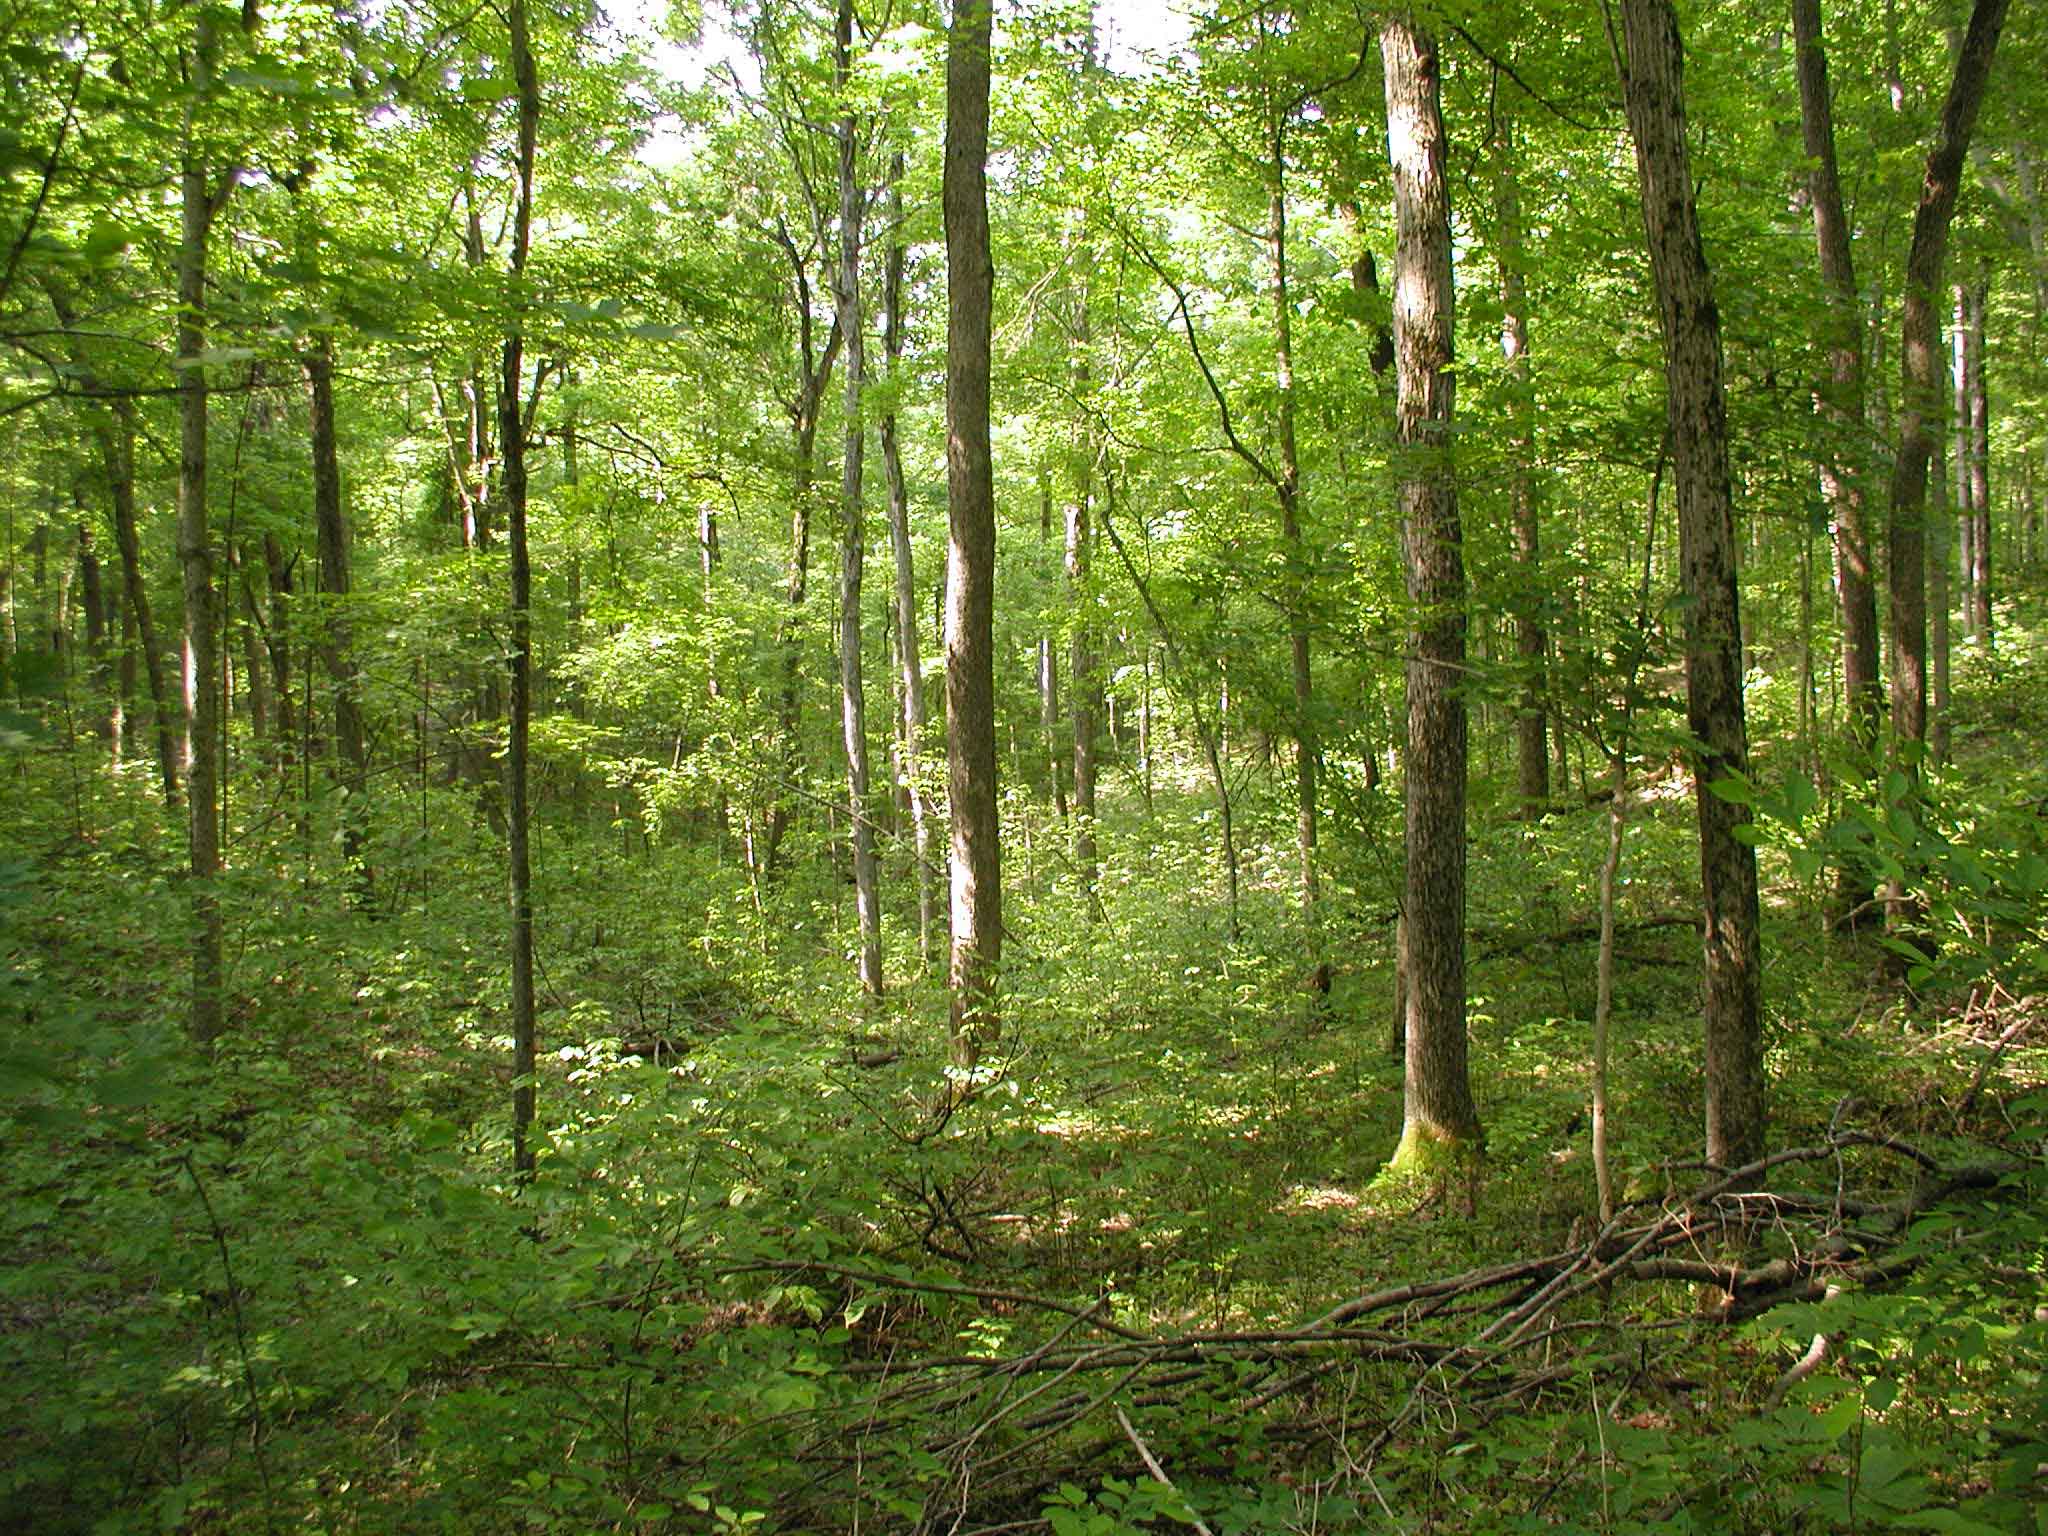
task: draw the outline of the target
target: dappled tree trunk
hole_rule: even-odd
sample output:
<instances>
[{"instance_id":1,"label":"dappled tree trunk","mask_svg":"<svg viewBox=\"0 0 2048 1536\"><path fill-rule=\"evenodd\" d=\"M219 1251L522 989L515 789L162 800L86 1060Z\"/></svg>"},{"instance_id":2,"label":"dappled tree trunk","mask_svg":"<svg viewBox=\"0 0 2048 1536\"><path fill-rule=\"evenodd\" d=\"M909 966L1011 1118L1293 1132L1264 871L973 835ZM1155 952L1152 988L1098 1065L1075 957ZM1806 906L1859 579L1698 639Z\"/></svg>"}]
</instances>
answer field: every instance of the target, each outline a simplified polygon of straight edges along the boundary
<instances>
[{"instance_id":1,"label":"dappled tree trunk","mask_svg":"<svg viewBox=\"0 0 2048 1536\"><path fill-rule=\"evenodd\" d=\"M1711 786L1748 768L1733 516L1719 318L1700 236L1686 136L1681 39L1672 0L1623 0L1625 105L1637 153L1643 217L1666 357L1667 427L1673 460L1684 590L1688 726L1699 748L1693 757L1704 911L1706 1152L1709 1162L1731 1169L1759 1156L1765 1140L1765 1091L1761 1034L1757 879L1754 847L1743 839L1748 810Z\"/></svg>"},{"instance_id":2,"label":"dappled tree trunk","mask_svg":"<svg viewBox=\"0 0 2048 1536\"><path fill-rule=\"evenodd\" d=\"M1891 477L1887 532L1891 630L1894 655L1891 692L1893 738L1902 749L1926 743L1927 706L1925 544L1928 463L1942 411L1937 376L1941 343L1938 304L1949 228L1960 189L1961 174L2009 0L1976 0L1926 167L1908 255L1902 303L1898 447ZM1901 753L1910 770L1913 753Z\"/></svg>"},{"instance_id":3,"label":"dappled tree trunk","mask_svg":"<svg viewBox=\"0 0 2048 1536\"><path fill-rule=\"evenodd\" d=\"M954 0L947 55L943 206L948 262L947 399L949 541L945 615L947 724L951 817L951 1031L955 1063L970 1066L997 1026L995 987L1003 937L992 648L995 547L995 511L989 416L993 282L986 194L992 0Z\"/></svg>"},{"instance_id":4,"label":"dappled tree trunk","mask_svg":"<svg viewBox=\"0 0 2048 1536\"><path fill-rule=\"evenodd\" d=\"M1974 567L1973 550L1975 523L1972 510L1970 361L1971 331L1968 291L1963 283L1953 284L1953 314L1949 353L1952 400L1949 437L1953 438L1953 470L1954 526L1929 535L1955 547L1959 555L1957 573L1964 633L1974 634L1974 610L1970 587ZM1947 445L1938 437L1930 439L1930 497L1941 474L1940 463Z\"/></svg>"},{"instance_id":5,"label":"dappled tree trunk","mask_svg":"<svg viewBox=\"0 0 2048 1536\"><path fill-rule=\"evenodd\" d=\"M119 712L111 693L108 661L109 629L101 566L95 550L91 526L81 518L76 528L78 576L85 619L90 688L94 701L96 731L108 745L113 761L118 762Z\"/></svg>"},{"instance_id":6,"label":"dappled tree trunk","mask_svg":"<svg viewBox=\"0 0 2048 1536\"><path fill-rule=\"evenodd\" d=\"M1850 229L1841 197L1819 0L1792 0L1807 180L1828 319L1828 370L1819 383L1817 401L1824 432L1819 473L1831 518L1842 631L1843 684L1853 735L1865 751L1875 750L1883 706L1866 486L1865 403L1861 313L1854 275Z\"/></svg>"},{"instance_id":7,"label":"dappled tree trunk","mask_svg":"<svg viewBox=\"0 0 2048 1536\"><path fill-rule=\"evenodd\" d=\"M838 642L842 725L860 940L859 979L864 994L879 997L883 989L879 884L873 824L869 814L869 757L865 726L861 599L865 546L863 495L864 444L863 401L865 350L859 287L864 191L857 178L856 117L849 111L840 121L838 132L839 255L835 281L839 332L844 338L844 429L842 471L840 605ZM836 23L838 88L845 91L850 73L853 23L853 0L839 0Z\"/></svg>"},{"instance_id":8,"label":"dappled tree trunk","mask_svg":"<svg viewBox=\"0 0 2048 1536\"><path fill-rule=\"evenodd\" d=\"M504 343L498 395L499 434L510 575L510 611L508 628L509 718L504 771L508 841L508 893L514 1088L513 1142L515 1174L528 1177L535 1167L535 1150L529 1139L535 1108L534 1074L537 1044L528 769L532 674L531 614L532 584L528 545L526 435L521 396L525 373L523 299L518 292L530 248L538 126L542 104L525 0L509 0L510 62L517 93L516 194L509 265L513 305ZM337 687L337 705L346 690Z\"/></svg>"},{"instance_id":9,"label":"dappled tree trunk","mask_svg":"<svg viewBox=\"0 0 2048 1536\"><path fill-rule=\"evenodd\" d=\"M1510 130L1499 167L1496 200L1499 276L1502 307L1502 348L1508 366L1513 432L1510 501L1516 575L1516 653L1522 676L1516 723L1516 780L1522 815L1534 819L1547 809L1550 791L1546 719L1545 659L1548 641L1541 613L1540 533L1534 472L1535 406L1529 358L1528 303L1525 273L1527 258L1520 201L1519 168Z\"/></svg>"},{"instance_id":10,"label":"dappled tree trunk","mask_svg":"<svg viewBox=\"0 0 2048 1536\"><path fill-rule=\"evenodd\" d=\"M911 815L918 898L920 964L927 971L933 958L934 886L931 852L932 811L923 781L923 756L926 715L908 498L897 435L894 387L878 427L887 490L889 526L895 575L894 620L901 689L901 772ZM900 380L903 345L904 273L906 250L900 187L904 159L899 151L891 159L888 208L890 231L884 274L884 353L891 386Z\"/></svg>"},{"instance_id":11,"label":"dappled tree trunk","mask_svg":"<svg viewBox=\"0 0 2048 1536\"><path fill-rule=\"evenodd\" d=\"M1407 970L1406 1059L1403 1136L1392 1163L1438 1178L1477 1163L1481 1134L1468 1076L1464 937L1468 723L1461 688L1466 645L1465 578L1451 449L1454 411L1453 287L1445 137L1440 109L1440 62L1434 38L1407 14L1384 18L1380 31L1396 214L1394 332L1398 386L1396 457L1412 617L1408 666L1408 748L1405 766Z\"/></svg>"}]
</instances>

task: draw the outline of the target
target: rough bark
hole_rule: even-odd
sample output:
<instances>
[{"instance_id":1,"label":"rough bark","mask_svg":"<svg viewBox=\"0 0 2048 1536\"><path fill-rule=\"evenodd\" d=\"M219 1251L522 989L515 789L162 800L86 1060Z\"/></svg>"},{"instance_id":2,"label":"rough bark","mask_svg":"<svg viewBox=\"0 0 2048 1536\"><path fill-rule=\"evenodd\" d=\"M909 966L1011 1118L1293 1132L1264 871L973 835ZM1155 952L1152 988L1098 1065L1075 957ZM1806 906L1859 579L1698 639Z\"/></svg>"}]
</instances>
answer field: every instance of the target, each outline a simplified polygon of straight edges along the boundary
<instances>
[{"instance_id":1,"label":"rough bark","mask_svg":"<svg viewBox=\"0 0 2048 1536\"><path fill-rule=\"evenodd\" d=\"M1398 386L1396 435L1411 621L1408 666L1408 749L1405 774L1407 964L1404 1130L1393 1164L1440 1176L1475 1165L1482 1136L1468 1074L1464 935L1468 726L1461 686L1466 652L1466 596L1459 511L1451 455L1454 409L1453 286L1445 137L1440 108L1440 62L1434 38L1410 15L1385 17L1380 30L1396 218L1394 337Z\"/></svg>"},{"instance_id":2,"label":"rough bark","mask_svg":"<svg viewBox=\"0 0 2048 1536\"><path fill-rule=\"evenodd\" d=\"M835 274L837 321L845 349L838 644L842 724L860 942L858 973L862 992L872 997L883 993L879 883L873 823L869 815L869 759L865 720L861 601L866 531L863 502L865 349L859 280L865 190L858 180L857 118L850 110L838 124L839 258ZM850 77L853 22L853 0L838 0L835 41L838 85L844 93Z\"/></svg>"},{"instance_id":3,"label":"rough bark","mask_svg":"<svg viewBox=\"0 0 2048 1536\"><path fill-rule=\"evenodd\" d=\"M1643 216L1666 358L1667 424L1672 453L1684 588L1689 601L1685 622L1688 728L1699 745L1693 759L1704 909L1706 1157L1721 1168L1746 1164L1759 1154L1765 1139L1765 1090L1761 1036L1757 875L1754 849L1737 835L1750 819L1745 807L1714 791L1714 782L1748 771L1733 517L1719 319L1700 234L1687 147L1682 45L1672 0L1623 0L1625 106L1636 149Z\"/></svg>"},{"instance_id":4,"label":"rough bark","mask_svg":"<svg viewBox=\"0 0 2048 1536\"><path fill-rule=\"evenodd\" d=\"M537 1041L528 789L532 662L531 621L532 586L527 524L526 428L522 408L522 386L525 378L522 281L530 248L537 140L542 104L525 0L511 0L508 13L512 73L517 91L516 192L509 266L513 304L505 337L497 399L510 580L508 643L509 718L504 773L507 824L509 948L513 1037L513 1147L515 1175L529 1177L536 1163L530 1133L535 1110L534 1075Z\"/></svg>"},{"instance_id":5,"label":"rough bark","mask_svg":"<svg viewBox=\"0 0 2048 1536\"><path fill-rule=\"evenodd\" d=\"M949 787L951 799L951 1030L955 1063L970 1066L997 1026L995 987L1003 933L992 659L995 517L989 414L993 281L986 194L992 0L955 0L948 44L942 203L948 256L947 431L949 537L945 619Z\"/></svg>"},{"instance_id":6,"label":"rough bark","mask_svg":"<svg viewBox=\"0 0 2048 1536\"><path fill-rule=\"evenodd\" d=\"M895 575L894 618L901 696L901 771L912 824L918 906L920 966L927 971L932 964L935 916L931 839L932 813L923 779L923 747L927 716L924 690L907 488L901 461L892 386L889 407L880 417L878 429L887 493L889 527ZM884 351L891 386L899 381L904 343L903 318L906 249L900 186L904 159L899 151L891 159L888 210L890 237L884 266Z\"/></svg>"},{"instance_id":7,"label":"rough bark","mask_svg":"<svg viewBox=\"0 0 2048 1536\"><path fill-rule=\"evenodd\" d=\"M1791 0L1804 149L1808 161L1807 184L1828 318L1828 365L1816 392L1824 433L1820 477L1831 520L1843 642L1843 684L1852 732L1866 752L1875 750L1879 737L1883 703L1866 485L1862 318L1838 170L1820 0Z\"/></svg>"},{"instance_id":8,"label":"rough bark","mask_svg":"<svg viewBox=\"0 0 2048 1536\"><path fill-rule=\"evenodd\" d=\"M1925 534L1928 464L1942 412L1938 374L1941 345L1939 305L1948 234L1960 189L1962 170L2010 0L1976 0L1926 166L1907 260L1901 306L1899 437L1890 484L1887 530L1890 625L1894 657L1891 684L1892 735L1908 768L1927 735L1927 637L1925 577Z\"/></svg>"}]
</instances>

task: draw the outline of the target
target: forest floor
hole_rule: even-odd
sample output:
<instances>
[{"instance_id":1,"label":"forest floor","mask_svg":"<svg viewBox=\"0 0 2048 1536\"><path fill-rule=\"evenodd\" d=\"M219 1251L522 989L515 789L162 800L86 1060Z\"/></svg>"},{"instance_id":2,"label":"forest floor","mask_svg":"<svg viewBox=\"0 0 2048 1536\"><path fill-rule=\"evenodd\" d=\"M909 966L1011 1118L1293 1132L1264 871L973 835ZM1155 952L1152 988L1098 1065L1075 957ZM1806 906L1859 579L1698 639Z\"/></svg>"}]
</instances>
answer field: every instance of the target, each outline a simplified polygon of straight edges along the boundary
<instances>
[{"instance_id":1,"label":"forest floor","mask_svg":"<svg viewBox=\"0 0 2048 1536\"><path fill-rule=\"evenodd\" d=\"M851 991L851 900L825 848L798 848L787 880L759 893L707 831L652 841L558 777L538 841L545 1156L530 1187L509 1180L500 854L465 793L393 780L380 802L374 902L352 909L332 871L331 804L307 813L252 770L237 787L229 889L232 1029L207 1058L184 1043L181 842L138 773L114 777L45 743L12 750L0 834L0 943L6 955L0 1306L0 1529L26 1531L1143 1530L2038 1531L2048 1490L2048 1209L2042 1200L2048 1069L2038 858L2044 766L2012 760L2012 741L2048 738L2047 653L2021 636L1957 721L1963 767L1940 783L1938 916L1961 928L1910 985L1875 940L1831 934L1799 804L1763 797L1771 1145L1793 1155L1727 1190L1701 1164L1690 785L1675 771L1640 780L1620 896L1611 1150L1625 1211L1600 1223L1585 1111L1605 808L1588 804L1531 824L1475 815L1469 929L1473 1075L1488 1145L1477 1204L1379 1179L1400 1130L1401 1065L1390 1053L1389 806L1365 804L1324 930L1337 979L1327 1001L1304 989L1314 947L1289 913L1288 814L1277 800L1250 808L1243 937L1228 938L1199 787L1162 783L1152 812L1125 781L1106 800L1099 907L1078 890L1048 807L1010 799L1005 1032L971 1083L946 1075L940 989L916 976L914 928L891 927L891 995L867 1007Z\"/></svg>"}]
</instances>

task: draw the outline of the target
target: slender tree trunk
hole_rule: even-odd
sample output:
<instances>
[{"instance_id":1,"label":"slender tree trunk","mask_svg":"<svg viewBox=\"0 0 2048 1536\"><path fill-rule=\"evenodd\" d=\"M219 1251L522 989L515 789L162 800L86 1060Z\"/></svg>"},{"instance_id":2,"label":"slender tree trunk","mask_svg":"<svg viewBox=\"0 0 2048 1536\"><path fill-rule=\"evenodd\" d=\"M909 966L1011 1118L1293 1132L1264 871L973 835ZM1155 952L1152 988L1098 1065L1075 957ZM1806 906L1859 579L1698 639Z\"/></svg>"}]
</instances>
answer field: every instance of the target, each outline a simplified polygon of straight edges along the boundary
<instances>
[{"instance_id":1,"label":"slender tree trunk","mask_svg":"<svg viewBox=\"0 0 2048 1536\"><path fill-rule=\"evenodd\" d=\"M175 809L180 803L180 760L172 725L174 713L143 567L135 497L133 407L127 400L118 400L111 403L112 424L95 423L109 485L115 535L127 608L136 628L144 676L151 700L162 791L166 808Z\"/></svg>"},{"instance_id":2,"label":"slender tree trunk","mask_svg":"<svg viewBox=\"0 0 2048 1536\"><path fill-rule=\"evenodd\" d=\"M1968 388L1969 402L1969 454L1972 528L1969 588L1972 605L1972 632L1988 654L1994 646L1991 592L1992 545L1989 481L1989 409L1985 362L1989 279L1988 272L1971 292Z\"/></svg>"},{"instance_id":3,"label":"slender tree trunk","mask_svg":"<svg viewBox=\"0 0 2048 1536\"><path fill-rule=\"evenodd\" d=\"M319 646L323 665L333 685L332 716L344 790L341 825L343 854L350 881L360 896L369 894L373 874L364 860L368 774L367 750L347 607L352 585L350 548L336 438L333 387L334 352L331 338L323 334L305 355L304 366L309 385L314 499L321 608ZM524 444L519 445L522 472Z\"/></svg>"},{"instance_id":4,"label":"slender tree trunk","mask_svg":"<svg viewBox=\"0 0 2048 1536\"><path fill-rule=\"evenodd\" d=\"M865 190L857 179L857 119L850 110L840 120L838 135L839 259L835 283L839 330L844 340L844 436L842 466L839 655L842 726L860 939L859 980L864 994L877 998L883 991L879 881L873 824L869 812L869 758L865 722L861 597L866 533L863 502L865 346L859 280ZM839 0L836 21L837 79L844 93L850 80L854 0Z\"/></svg>"},{"instance_id":5,"label":"slender tree trunk","mask_svg":"<svg viewBox=\"0 0 2048 1536\"><path fill-rule=\"evenodd\" d=\"M1953 437L1954 501L1955 526L1939 535L1945 545L1953 541L1960 555L1957 571L1965 635L1975 636L1975 609L1971 589L1974 567L1975 520L1973 514L1973 482L1971 472L1971 433L1970 350L1972 343L1969 293L1964 283L1953 284L1953 322L1950 335L1952 410L1949 435ZM1930 460L1940 461L1945 445L1938 439L1931 439Z\"/></svg>"},{"instance_id":6,"label":"slender tree trunk","mask_svg":"<svg viewBox=\"0 0 2048 1536\"><path fill-rule=\"evenodd\" d=\"M943 207L948 256L947 392L949 537L945 617L948 748L951 804L951 1030L955 1063L970 1067L997 1027L996 981L1003 937L992 646L995 546L994 486L990 432L990 352L993 287L986 194L992 0L954 0L947 58Z\"/></svg>"},{"instance_id":7,"label":"slender tree trunk","mask_svg":"<svg viewBox=\"0 0 2048 1536\"><path fill-rule=\"evenodd\" d=\"M1094 464L1085 443L1077 452L1076 479L1065 512L1065 568L1072 625L1069 659L1069 696L1073 728L1073 856L1082 893L1092 897L1099 873L1096 827L1096 766L1097 724L1102 708L1102 688L1094 651L1090 573L1093 545L1091 507L1094 497ZM1088 344L1084 293L1080 346ZM1086 388L1085 350L1079 367L1081 387Z\"/></svg>"},{"instance_id":8,"label":"slender tree trunk","mask_svg":"<svg viewBox=\"0 0 2048 1536\"><path fill-rule=\"evenodd\" d=\"M1273 123L1268 172L1267 258L1273 326L1277 487L1283 548L1287 571L1286 607L1294 713L1296 772L1297 847L1301 907L1314 935L1319 884L1317 866L1319 749L1313 711L1313 668L1308 613L1310 566L1300 515L1300 469L1297 443L1291 296L1289 286L1284 125L1277 120ZM1318 992L1328 992L1329 974L1318 937L1313 939L1312 978Z\"/></svg>"},{"instance_id":9,"label":"slender tree trunk","mask_svg":"<svg viewBox=\"0 0 2048 1536\"><path fill-rule=\"evenodd\" d=\"M189 1028L196 1041L211 1042L224 1028L223 922L216 880L221 868L218 656L214 573L207 500L208 379L205 365L208 245L217 205L197 127L198 107L209 91L217 41L212 19L201 16L190 65L180 173L181 233L177 262L179 308L176 341L180 427L178 495L178 551L183 580L185 757L192 935L192 982ZM233 183L223 182L221 198Z\"/></svg>"},{"instance_id":10,"label":"slender tree trunk","mask_svg":"<svg viewBox=\"0 0 2048 1536\"><path fill-rule=\"evenodd\" d=\"M1902 303L1899 444L1891 477L1887 534L1894 662L1891 687L1893 739L1902 750L1926 743L1927 709L1925 543L1928 463L1935 429L1942 415L1937 375L1941 338L1938 306L1949 228L1959 193L1963 166L2010 0L1975 0L1968 29L1958 56L1935 142L1929 153L1907 261ZM1906 749L1900 754L1910 772L1914 754Z\"/></svg>"},{"instance_id":11,"label":"slender tree trunk","mask_svg":"<svg viewBox=\"0 0 2048 1536\"><path fill-rule=\"evenodd\" d=\"M1499 169L1496 197L1499 277L1502 307L1502 347L1508 365L1513 429L1510 499L1517 587L1516 652L1522 675L1516 723L1517 793L1523 817L1541 817L1549 802L1549 758L1546 737L1546 634L1541 612L1540 532L1533 467L1535 452L1535 405L1529 357L1528 304L1525 273L1527 260L1519 191L1520 170L1510 128Z\"/></svg>"},{"instance_id":12,"label":"slender tree trunk","mask_svg":"<svg viewBox=\"0 0 2048 1536\"><path fill-rule=\"evenodd\" d=\"M1636 147L1643 216L1666 356L1668 433L1672 448L1684 588L1689 601L1685 622L1688 726L1699 746L1694 761L1704 913L1706 1157L1719 1167L1737 1167L1759 1156L1766 1140L1765 1091L1761 1032L1758 892L1754 848L1741 838L1748 810L1714 790L1715 782L1748 771L1741 640L1719 319L1701 241L1687 147L1681 40L1672 0L1621 0L1626 52L1623 85L1627 115Z\"/></svg>"},{"instance_id":13,"label":"slender tree trunk","mask_svg":"<svg viewBox=\"0 0 2048 1536\"><path fill-rule=\"evenodd\" d=\"M85 619L90 688L95 702L95 730L108 745L114 762L118 763L118 707L110 687L108 612L100 562L95 551L91 526L81 518L76 529L78 574Z\"/></svg>"},{"instance_id":14,"label":"slender tree trunk","mask_svg":"<svg viewBox=\"0 0 2048 1536\"><path fill-rule=\"evenodd\" d=\"M509 720L504 774L508 833L508 893L514 1085L513 1146L515 1175L529 1177L536 1163L530 1133L534 1115L537 1036L528 790L532 663L531 623L532 581L528 546L526 436L522 410L524 297L521 291L531 239L536 151L542 100L529 32L526 0L509 0L511 70L517 91L516 197L509 268L513 306L504 343L498 397L499 433L511 588L508 632Z\"/></svg>"},{"instance_id":15,"label":"slender tree trunk","mask_svg":"<svg viewBox=\"0 0 2048 1536\"><path fill-rule=\"evenodd\" d=\"M896 389L891 387L889 408L879 420L879 436L887 491L889 524L895 575L894 620L900 679L903 788L911 814L918 900L920 969L928 971L932 963L935 920L931 833L932 813L922 775L926 713L908 499L897 436ZM890 232L884 275L885 322L883 340L887 371L892 387L899 382L904 341L903 322L906 248L900 186L904 158L900 151L891 158L888 209Z\"/></svg>"},{"instance_id":16,"label":"slender tree trunk","mask_svg":"<svg viewBox=\"0 0 2048 1536\"><path fill-rule=\"evenodd\" d=\"M1465 575L1452 449L1454 410L1453 282L1445 135L1440 110L1440 61L1434 38L1409 14L1383 18L1380 34L1396 212L1394 335L1398 383L1397 456L1412 622L1408 668L1408 748L1405 767L1408 996L1403 1136L1392 1166L1417 1169L1438 1181L1476 1169L1482 1135L1468 1075L1464 936L1468 727L1462 688L1466 650Z\"/></svg>"},{"instance_id":17,"label":"slender tree trunk","mask_svg":"<svg viewBox=\"0 0 2048 1536\"><path fill-rule=\"evenodd\" d=\"M274 740L271 721L273 700L252 571L253 557L251 549L238 543L227 548L233 592L240 598L240 632L242 641L244 669L247 675L246 699L248 704L252 736L262 749L262 756L272 757L271 744Z\"/></svg>"},{"instance_id":18,"label":"slender tree trunk","mask_svg":"<svg viewBox=\"0 0 2048 1536\"><path fill-rule=\"evenodd\" d=\"M1949 521L1947 483L1943 468L1943 449L1938 440L1931 459L1930 490L1931 506L1928 575L1932 695L1928 753L1937 764L1948 761L1951 736L1951 618L1952 606L1951 573L1955 525Z\"/></svg>"},{"instance_id":19,"label":"slender tree trunk","mask_svg":"<svg viewBox=\"0 0 2048 1536\"><path fill-rule=\"evenodd\" d=\"M1819 0L1792 0L1807 180L1828 317L1828 367L1816 393L1824 434L1819 475L1831 518L1843 640L1843 681L1853 736L1867 753L1876 750L1882 713L1878 636L1868 514L1862 318L1854 273L1850 233L1840 188Z\"/></svg>"},{"instance_id":20,"label":"slender tree trunk","mask_svg":"<svg viewBox=\"0 0 2048 1536\"><path fill-rule=\"evenodd\" d=\"M1040 712L1040 729L1055 807L1060 820L1064 822L1069 814L1066 786L1068 749L1059 738L1059 665L1055 631L1049 618L1038 642L1037 681ZM1039 476L1041 546L1051 546L1053 522L1053 495L1050 471L1042 467Z\"/></svg>"},{"instance_id":21,"label":"slender tree trunk","mask_svg":"<svg viewBox=\"0 0 2048 1536\"><path fill-rule=\"evenodd\" d=\"M275 533L265 532L263 542L267 597L264 624L267 651L271 669L272 691L277 703L279 761L286 764L296 760L298 727L292 689L290 617L295 557L288 557Z\"/></svg>"}]
</instances>

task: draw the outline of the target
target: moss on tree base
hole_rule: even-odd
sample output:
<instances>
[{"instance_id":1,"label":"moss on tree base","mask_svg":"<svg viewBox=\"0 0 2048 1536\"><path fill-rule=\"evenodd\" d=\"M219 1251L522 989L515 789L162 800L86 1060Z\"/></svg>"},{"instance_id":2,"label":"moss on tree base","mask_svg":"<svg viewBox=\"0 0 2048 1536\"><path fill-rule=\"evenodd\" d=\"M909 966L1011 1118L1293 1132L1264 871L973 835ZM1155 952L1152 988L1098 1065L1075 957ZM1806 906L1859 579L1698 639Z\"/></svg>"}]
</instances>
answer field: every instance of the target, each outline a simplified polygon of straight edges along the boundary
<instances>
[{"instance_id":1,"label":"moss on tree base","mask_svg":"<svg viewBox=\"0 0 2048 1536\"><path fill-rule=\"evenodd\" d=\"M1436 1127L1411 1121L1405 1128L1399 1145L1372 1185L1373 1192L1422 1205L1442 1199L1451 1201L1468 1214L1475 1212L1484 1164L1484 1138L1478 1134L1457 1135Z\"/></svg>"}]
</instances>

